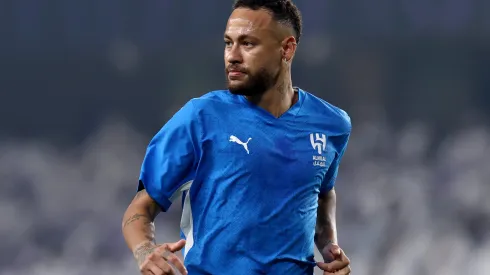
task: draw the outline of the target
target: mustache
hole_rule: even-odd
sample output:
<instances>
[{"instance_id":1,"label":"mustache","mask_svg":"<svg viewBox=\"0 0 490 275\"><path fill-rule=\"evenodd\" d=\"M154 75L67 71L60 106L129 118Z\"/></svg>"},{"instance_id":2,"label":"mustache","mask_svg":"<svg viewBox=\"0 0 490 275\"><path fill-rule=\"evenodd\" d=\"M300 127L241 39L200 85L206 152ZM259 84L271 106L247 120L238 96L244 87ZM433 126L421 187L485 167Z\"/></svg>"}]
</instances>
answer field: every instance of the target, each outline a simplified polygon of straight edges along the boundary
<instances>
[{"instance_id":1,"label":"mustache","mask_svg":"<svg viewBox=\"0 0 490 275\"><path fill-rule=\"evenodd\" d=\"M231 71L245 73L247 73L247 70L244 68L237 65L230 65L226 67L226 71L227 73Z\"/></svg>"}]
</instances>

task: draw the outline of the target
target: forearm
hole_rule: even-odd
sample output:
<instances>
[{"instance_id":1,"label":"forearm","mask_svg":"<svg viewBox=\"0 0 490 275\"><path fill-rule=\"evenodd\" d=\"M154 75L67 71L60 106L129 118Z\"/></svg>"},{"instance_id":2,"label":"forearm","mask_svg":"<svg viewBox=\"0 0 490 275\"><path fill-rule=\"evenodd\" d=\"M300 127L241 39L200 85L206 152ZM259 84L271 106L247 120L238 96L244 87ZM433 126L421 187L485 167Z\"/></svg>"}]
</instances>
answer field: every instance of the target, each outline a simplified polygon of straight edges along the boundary
<instances>
[{"instance_id":1,"label":"forearm","mask_svg":"<svg viewBox=\"0 0 490 275\"><path fill-rule=\"evenodd\" d=\"M317 215L317 221L315 231L315 243L319 251L324 251L323 250L329 243L333 243L337 244L336 216L336 195L333 189L326 194L319 197L319 205Z\"/></svg>"},{"instance_id":2,"label":"forearm","mask_svg":"<svg viewBox=\"0 0 490 275\"><path fill-rule=\"evenodd\" d=\"M148 199L140 199L140 197L147 196L146 191L143 190L138 193L133 201L127 209L123 217L122 228L122 232L125 240L128 246L133 253L143 245L153 243L155 243L155 231L154 220L159 211L157 206L150 203L148 203Z\"/></svg>"},{"instance_id":3,"label":"forearm","mask_svg":"<svg viewBox=\"0 0 490 275\"><path fill-rule=\"evenodd\" d=\"M128 246L133 252L138 245L147 242L155 242L155 231L154 224L148 212L143 209L141 209L134 207L129 207L124 215L122 229L123 235Z\"/></svg>"}]
</instances>

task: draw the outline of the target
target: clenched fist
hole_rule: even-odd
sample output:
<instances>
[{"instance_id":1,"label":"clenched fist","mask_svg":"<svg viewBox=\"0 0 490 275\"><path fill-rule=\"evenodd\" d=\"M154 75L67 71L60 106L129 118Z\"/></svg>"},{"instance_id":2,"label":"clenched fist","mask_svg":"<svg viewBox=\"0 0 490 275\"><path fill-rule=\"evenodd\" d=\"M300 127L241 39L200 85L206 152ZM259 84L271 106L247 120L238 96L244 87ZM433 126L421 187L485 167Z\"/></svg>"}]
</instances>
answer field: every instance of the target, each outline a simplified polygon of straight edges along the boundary
<instances>
[{"instance_id":1,"label":"clenched fist","mask_svg":"<svg viewBox=\"0 0 490 275\"><path fill-rule=\"evenodd\" d=\"M336 244L330 243L323 249L322 253L325 263L317 263L317 265L320 269L324 271L323 275L347 275L351 274L350 262L349 258L345 255L344 251Z\"/></svg>"},{"instance_id":2,"label":"clenched fist","mask_svg":"<svg viewBox=\"0 0 490 275\"><path fill-rule=\"evenodd\" d=\"M136 248L133 253L138 263L141 274L146 275L177 275L176 270L180 272L181 275L188 275L187 271L182 261L173 253L182 249L185 245L185 240L181 240L177 242L159 245L149 242L143 243Z\"/></svg>"}]
</instances>

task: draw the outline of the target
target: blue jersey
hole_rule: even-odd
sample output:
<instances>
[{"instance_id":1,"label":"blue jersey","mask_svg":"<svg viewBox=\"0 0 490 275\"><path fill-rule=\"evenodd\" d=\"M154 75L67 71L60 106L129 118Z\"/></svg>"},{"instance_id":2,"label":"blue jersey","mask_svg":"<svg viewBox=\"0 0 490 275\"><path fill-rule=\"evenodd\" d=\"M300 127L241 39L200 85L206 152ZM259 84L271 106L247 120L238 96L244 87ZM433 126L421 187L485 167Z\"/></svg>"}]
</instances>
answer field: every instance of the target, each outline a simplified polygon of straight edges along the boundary
<instances>
[{"instance_id":1,"label":"blue jersey","mask_svg":"<svg viewBox=\"0 0 490 275\"><path fill-rule=\"evenodd\" d=\"M192 99L175 114L154 137L148 147L141 171L139 189L145 188L150 196L166 211L183 192L183 214L181 224L182 235L187 240L184 252L186 266L190 275L211 274L232 274L237 275L270 274L291 275L313 274L314 260L314 236L318 204L318 195L333 188L341 158L346 148L351 130L350 118L344 111L298 88L298 100L288 111L278 118L239 95L234 95L227 91L213 91L199 98Z\"/></svg>"}]
</instances>

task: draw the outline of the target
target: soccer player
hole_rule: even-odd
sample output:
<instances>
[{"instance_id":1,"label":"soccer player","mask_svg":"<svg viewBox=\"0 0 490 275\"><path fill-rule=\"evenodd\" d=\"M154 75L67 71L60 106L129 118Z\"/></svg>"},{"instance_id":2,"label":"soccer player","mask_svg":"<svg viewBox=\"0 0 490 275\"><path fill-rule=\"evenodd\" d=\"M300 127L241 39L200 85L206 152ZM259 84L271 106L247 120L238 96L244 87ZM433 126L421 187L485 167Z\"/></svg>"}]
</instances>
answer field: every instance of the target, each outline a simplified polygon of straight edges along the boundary
<instances>
[{"instance_id":1,"label":"soccer player","mask_svg":"<svg viewBox=\"0 0 490 275\"><path fill-rule=\"evenodd\" d=\"M290 0L237 0L228 21L224 35L224 59L228 89L215 91L191 100L176 113L150 141L142 166L137 194L123 216L123 234L136 259L142 274L154 275L169 274L218 275L222 274L245 275L263 274L274 275L312 275L316 265L327 274L350 274L349 260L337 243L335 211L336 197L334 186L341 159L346 149L351 129L350 119L344 111L291 84L291 66L301 34L301 18L299 10ZM166 211L181 193L183 197L181 228L182 239L174 243L155 244L153 222L159 211ZM314 258L314 243L323 254L323 261L316 262ZM183 249L184 263L173 253Z\"/></svg>"}]
</instances>

